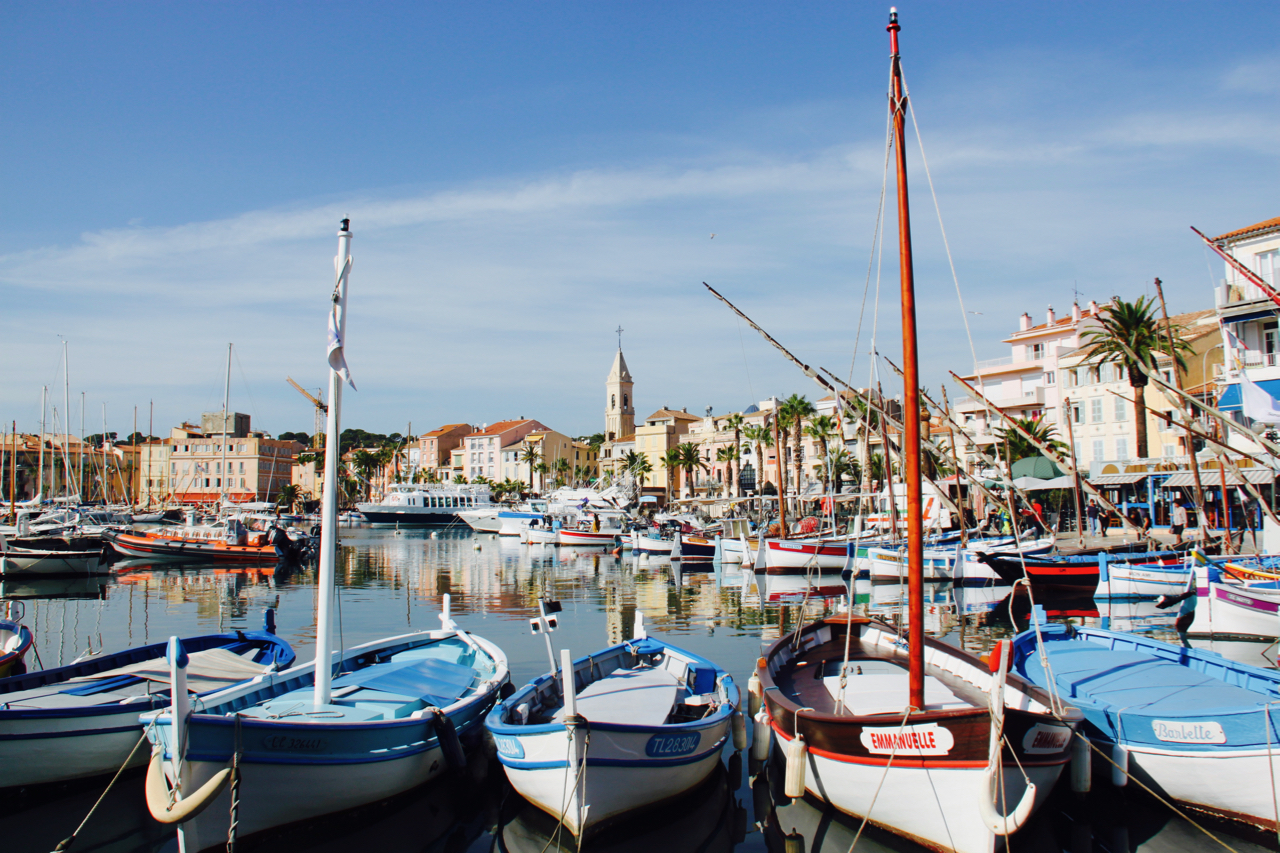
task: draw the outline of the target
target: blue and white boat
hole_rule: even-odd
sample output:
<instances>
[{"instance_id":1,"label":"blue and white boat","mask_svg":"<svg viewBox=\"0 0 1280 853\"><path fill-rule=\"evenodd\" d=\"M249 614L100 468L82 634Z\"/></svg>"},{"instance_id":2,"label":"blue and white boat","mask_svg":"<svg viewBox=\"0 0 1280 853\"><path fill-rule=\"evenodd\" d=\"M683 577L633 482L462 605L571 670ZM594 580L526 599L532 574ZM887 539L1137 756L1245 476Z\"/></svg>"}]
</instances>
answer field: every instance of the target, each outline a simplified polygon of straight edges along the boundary
<instances>
[{"instance_id":1,"label":"blue and white boat","mask_svg":"<svg viewBox=\"0 0 1280 853\"><path fill-rule=\"evenodd\" d=\"M373 641L347 650L333 651L340 413L344 381L350 381L343 353L347 284L351 265L349 220L343 220L335 264L336 278L329 323L329 401L317 592L316 656L313 662L207 697L193 710L185 688L189 657L179 639L171 638L167 656L172 674L172 699L168 710L142 715L153 748L145 786L148 809L158 821L178 824L178 840L183 853L192 853L288 824L343 811L404 793L466 762L465 745L478 746L486 715L509 680L506 657L497 647L460 629L449 616L449 595L444 596L440 630L417 632Z\"/></svg>"},{"instance_id":2,"label":"blue and white boat","mask_svg":"<svg viewBox=\"0 0 1280 853\"><path fill-rule=\"evenodd\" d=\"M1014 640L1014 668L1030 682L1054 691L1085 714L1087 737L1130 774L1180 804L1275 832L1278 799L1273 781L1280 773L1280 672L1231 661L1212 652L1176 646L1140 636L1097 629L1045 623L1041 612L1038 644L1036 631L1025 632ZM1124 785L1128 778L1118 770L1111 771L1114 784Z\"/></svg>"},{"instance_id":3,"label":"blue and white boat","mask_svg":"<svg viewBox=\"0 0 1280 853\"><path fill-rule=\"evenodd\" d=\"M707 659L645 635L641 622L636 638L573 661L567 650L561 651L561 668L541 676L496 705L485 721L507 776L516 791L581 839L631 813L666 801L698 787L719 764L722 749L733 735L736 747L745 746L745 727L737 709L740 694L730 675Z\"/></svg>"},{"instance_id":4,"label":"blue and white boat","mask_svg":"<svg viewBox=\"0 0 1280 853\"><path fill-rule=\"evenodd\" d=\"M164 660L166 643L156 643L83 660L66 666L0 679L0 789L70 780L115 772L123 765L142 735L138 714L169 704L170 671ZM200 698L246 681L254 681L293 664L295 655L288 643L274 634L274 612L268 609L263 632L241 631L183 638L190 657L188 688ZM139 749L134 764L145 764L147 753Z\"/></svg>"},{"instance_id":5,"label":"blue and white boat","mask_svg":"<svg viewBox=\"0 0 1280 853\"><path fill-rule=\"evenodd\" d=\"M1157 562L1123 561L1116 559L1108 560L1100 557L1098 586L1094 594L1094 598L1154 598L1165 595L1178 595L1186 589L1191 581L1193 566L1189 559L1181 563L1166 564Z\"/></svg>"}]
</instances>

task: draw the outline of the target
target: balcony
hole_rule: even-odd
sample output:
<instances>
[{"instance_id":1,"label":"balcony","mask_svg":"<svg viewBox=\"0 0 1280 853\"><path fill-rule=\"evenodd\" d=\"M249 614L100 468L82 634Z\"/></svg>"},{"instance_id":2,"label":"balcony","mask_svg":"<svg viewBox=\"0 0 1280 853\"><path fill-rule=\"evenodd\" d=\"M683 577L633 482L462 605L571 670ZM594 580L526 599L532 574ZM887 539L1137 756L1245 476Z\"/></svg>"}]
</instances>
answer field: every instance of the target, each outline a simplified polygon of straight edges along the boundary
<instances>
[{"instance_id":1,"label":"balcony","mask_svg":"<svg viewBox=\"0 0 1280 853\"><path fill-rule=\"evenodd\" d=\"M1006 357L985 360L976 362L976 367L979 372L990 368L1000 367L1013 364L1013 359L1011 355Z\"/></svg>"}]
</instances>

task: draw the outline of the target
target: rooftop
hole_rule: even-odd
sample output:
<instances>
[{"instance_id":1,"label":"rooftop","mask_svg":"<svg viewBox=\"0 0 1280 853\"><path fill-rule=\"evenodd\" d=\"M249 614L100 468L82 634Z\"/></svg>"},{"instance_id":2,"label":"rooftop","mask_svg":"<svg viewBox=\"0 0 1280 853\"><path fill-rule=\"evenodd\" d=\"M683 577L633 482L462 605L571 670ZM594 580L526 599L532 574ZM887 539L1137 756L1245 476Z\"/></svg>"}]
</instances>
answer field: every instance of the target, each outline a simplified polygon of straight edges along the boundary
<instances>
[{"instance_id":1,"label":"rooftop","mask_svg":"<svg viewBox=\"0 0 1280 853\"><path fill-rule=\"evenodd\" d=\"M532 421L528 419L518 419L496 422L488 426L487 428L470 433L467 437L500 435L523 424L531 423Z\"/></svg>"},{"instance_id":2,"label":"rooftop","mask_svg":"<svg viewBox=\"0 0 1280 853\"><path fill-rule=\"evenodd\" d=\"M1216 242L1234 240L1259 234L1273 230L1280 230L1280 216L1239 229L1225 233L1211 239Z\"/></svg>"}]
</instances>

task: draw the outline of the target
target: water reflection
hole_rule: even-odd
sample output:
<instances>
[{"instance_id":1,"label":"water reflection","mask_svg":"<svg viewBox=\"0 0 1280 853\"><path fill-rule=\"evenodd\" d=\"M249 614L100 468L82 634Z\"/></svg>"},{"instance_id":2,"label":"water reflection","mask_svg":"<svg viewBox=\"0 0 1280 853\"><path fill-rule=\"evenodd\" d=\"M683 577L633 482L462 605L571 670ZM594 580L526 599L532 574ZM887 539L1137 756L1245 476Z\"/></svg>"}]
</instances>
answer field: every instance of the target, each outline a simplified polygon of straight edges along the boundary
<instances>
[{"instance_id":1,"label":"water reflection","mask_svg":"<svg viewBox=\"0 0 1280 853\"><path fill-rule=\"evenodd\" d=\"M458 623L500 645L508 653L513 681L520 685L548 667L543 640L529 634L528 618L544 595L564 603L555 645L581 654L628 638L641 611L650 630L672 636L676 644L715 660L745 686L762 643L777 638L803 620L837 611L848 589L837 574L779 578L759 575L738 565L673 564L664 557L613 555L609 549L538 546L464 531L342 529L335 621L343 646L402 632L437 627L441 595L449 592ZM279 632L309 661L314 643L316 596L314 568L277 565L199 566L136 561L114 565L114 575L85 581L4 582L0 597L21 603L43 666L67 664L78 655L137 646L170 636L259 627L265 607L276 607ZM571 840L554 836L554 822L512 793L499 767L479 761L464 779L444 780L377 807L255 841L253 849L313 851L524 851L577 850ZM778 799L762 773L748 778L740 757L725 756L725 770L691 796L584 845L588 850L641 851L847 851L860 823L807 802ZM1102 851L1212 849L1198 830L1133 792L1103 788L1084 804L1060 793L1012 845L1014 850ZM1004 587L962 587L927 583L926 628L931 634L979 653L1026 623L1032 602ZM0 809L3 850L48 852L77 826L106 783L97 779L74 788L9 799ZM152 822L142 801L142 778L126 775L78 839L75 850L149 851L174 848L172 831ZM1055 618L1172 638L1172 614L1141 601L1037 601ZM905 618L905 586L862 580L854 583L852 609L894 622ZM1267 644L1195 642L1235 659L1267 666ZM873 829L858 841L858 850L918 850L902 840ZM1255 850L1235 834L1227 840L1237 850Z\"/></svg>"}]
</instances>

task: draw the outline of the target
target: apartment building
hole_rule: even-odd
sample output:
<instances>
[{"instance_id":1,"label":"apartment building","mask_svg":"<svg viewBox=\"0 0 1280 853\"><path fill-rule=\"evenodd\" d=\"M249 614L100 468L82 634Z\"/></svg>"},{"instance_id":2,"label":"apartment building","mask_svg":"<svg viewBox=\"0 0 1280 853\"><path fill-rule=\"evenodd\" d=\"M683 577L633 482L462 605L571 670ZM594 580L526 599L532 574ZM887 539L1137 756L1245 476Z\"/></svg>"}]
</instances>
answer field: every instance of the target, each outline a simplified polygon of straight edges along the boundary
<instances>
[{"instance_id":1,"label":"apartment building","mask_svg":"<svg viewBox=\"0 0 1280 853\"><path fill-rule=\"evenodd\" d=\"M230 432L206 433L187 423L171 430L168 485L170 498L183 503L211 503L224 494L231 501L275 501L281 487L292 482L294 457L306 447L297 441L272 439L251 430L249 415L229 413L225 422ZM201 427L220 426L222 412L203 415Z\"/></svg>"},{"instance_id":2,"label":"apartment building","mask_svg":"<svg viewBox=\"0 0 1280 853\"><path fill-rule=\"evenodd\" d=\"M1273 397L1280 397L1280 333L1277 329L1280 306L1229 263L1224 262L1225 276L1215 290L1215 305L1219 321L1234 334L1240 346L1231 347L1224 362L1226 369L1217 376L1220 388L1219 408L1235 415L1242 423L1239 381L1235 367L1236 361L1242 362L1248 372L1248 378L1266 390ZM1274 289L1280 289L1280 216L1222 234L1212 239L1221 248Z\"/></svg>"},{"instance_id":3,"label":"apartment building","mask_svg":"<svg viewBox=\"0 0 1280 853\"><path fill-rule=\"evenodd\" d=\"M503 450L523 440L532 432L552 432L549 427L535 420L524 418L499 422L484 426L464 437L461 449L463 453L462 461L463 473L469 481L481 476L491 479L503 479L498 472L502 464L501 455Z\"/></svg>"}]
</instances>

